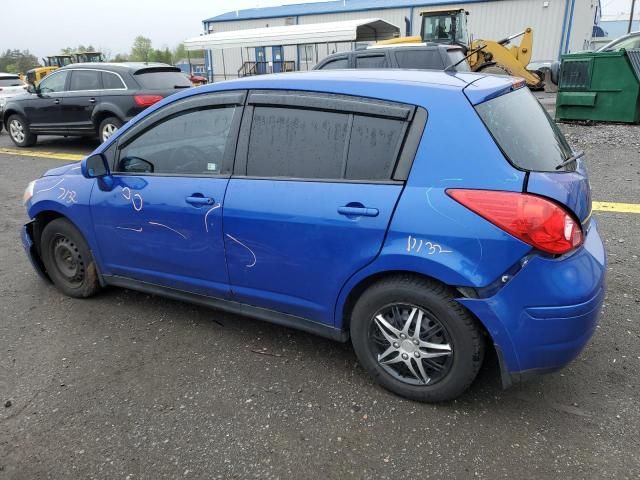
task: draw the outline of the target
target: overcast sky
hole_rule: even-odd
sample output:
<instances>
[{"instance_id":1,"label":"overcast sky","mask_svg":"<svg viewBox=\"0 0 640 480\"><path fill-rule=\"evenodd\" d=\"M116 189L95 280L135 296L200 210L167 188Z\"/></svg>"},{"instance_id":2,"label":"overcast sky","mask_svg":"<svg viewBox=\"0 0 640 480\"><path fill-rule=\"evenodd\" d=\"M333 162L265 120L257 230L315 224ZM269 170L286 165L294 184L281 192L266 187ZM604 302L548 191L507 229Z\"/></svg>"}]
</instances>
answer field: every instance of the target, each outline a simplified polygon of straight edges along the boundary
<instances>
[{"instance_id":1,"label":"overcast sky","mask_svg":"<svg viewBox=\"0 0 640 480\"><path fill-rule=\"evenodd\" d=\"M129 52L134 37L143 35L151 39L155 48L167 46L172 48L184 39L200 34L202 30L202 20L231 10L291 3L305 3L301 0L183 0L179 1L157 0L111 0L102 2L87 0L28 0L22 3L15 0L0 0L4 4L0 9L0 51L8 48L27 49L39 57L57 53L64 47L90 44L113 54ZM631 0L602 0L604 13L612 14L629 11Z\"/></svg>"}]
</instances>

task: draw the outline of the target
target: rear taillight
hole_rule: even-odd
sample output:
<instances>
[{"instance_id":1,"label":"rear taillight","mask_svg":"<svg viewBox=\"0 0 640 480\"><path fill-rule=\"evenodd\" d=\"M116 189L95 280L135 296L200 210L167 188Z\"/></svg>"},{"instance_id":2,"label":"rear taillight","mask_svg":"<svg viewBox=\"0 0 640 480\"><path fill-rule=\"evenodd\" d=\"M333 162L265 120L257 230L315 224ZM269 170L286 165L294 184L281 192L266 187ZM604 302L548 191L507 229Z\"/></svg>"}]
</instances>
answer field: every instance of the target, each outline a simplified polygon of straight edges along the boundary
<instances>
[{"instance_id":1,"label":"rear taillight","mask_svg":"<svg viewBox=\"0 0 640 480\"><path fill-rule=\"evenodd\" d=\"M137 106L142 107L148 107L162 100L164 98L160 95L136 95L133 97Z\"/></svg>"},{"instance_id":2,"label":"rear taillight","mask_svg":"<svg viewBox=\"0 0 640 480\"><path fill-rule=\"evenodd\" d=\"M447 193L458 202L510 234L528 244L542 251L553 254L564 254L580 246L583 241L583 235L581 227L568 212L554 202L538 196L524 193L484 190L448 189Z\"/></svg>"}]
</instances>

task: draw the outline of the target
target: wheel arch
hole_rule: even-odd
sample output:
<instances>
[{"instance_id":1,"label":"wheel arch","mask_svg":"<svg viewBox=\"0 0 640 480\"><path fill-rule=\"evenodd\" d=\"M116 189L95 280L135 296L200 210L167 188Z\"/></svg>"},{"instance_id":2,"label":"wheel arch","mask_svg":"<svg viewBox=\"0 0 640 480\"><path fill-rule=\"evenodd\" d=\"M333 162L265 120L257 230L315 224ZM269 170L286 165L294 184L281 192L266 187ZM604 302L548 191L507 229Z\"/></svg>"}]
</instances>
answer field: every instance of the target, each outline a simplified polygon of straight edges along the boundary
<instances>
[{"instance_id":1,"label":"wheel arch","mask_svg":"<svg viewBox=\"0 0 640 480\"><path fill-rule=\"evenodd\" d=\"M29 123L27 118L23 111L14 107L12 107L9 109L4 111L3 114L2 122L6 131L8 131L8 121L11 116L16 114L21 116L25 118L28 124Z\"/></svg>"},{"instance_id":2,"label":"wheel arch","mask_svg":"<svg viewBox=\"0 0 640 480\"><path fill-rule=\"evenodd\" d=\"M105 106L97 110L92 114L92 122L97 132L100 125L103 120L110 117L114 117L121 121L124 125L125 122L124 117L121 112L119 114L118 109L114 108L110 108L110 106Z\"/></svg>"}]
</instances>

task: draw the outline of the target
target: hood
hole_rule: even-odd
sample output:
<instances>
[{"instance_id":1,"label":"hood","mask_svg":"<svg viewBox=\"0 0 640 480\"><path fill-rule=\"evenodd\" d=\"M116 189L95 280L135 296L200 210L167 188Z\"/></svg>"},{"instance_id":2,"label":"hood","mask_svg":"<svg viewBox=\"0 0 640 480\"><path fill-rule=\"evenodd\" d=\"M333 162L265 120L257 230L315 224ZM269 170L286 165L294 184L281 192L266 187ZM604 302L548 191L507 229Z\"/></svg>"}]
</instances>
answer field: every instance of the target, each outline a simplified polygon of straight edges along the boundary
<instances>
[{"instance_id":1,"label":"hood","mask_svg":"<svg viewBox=\"0 0 640 480\"><path fill-rule=\"evenodd\" d=\"M65 175L71 173L81 174L80 166L80 162L73 162L68 164L48 170L41 176L45 177ZM77 166L79 168L73 168Z\"/></svg>"}]
</instances>

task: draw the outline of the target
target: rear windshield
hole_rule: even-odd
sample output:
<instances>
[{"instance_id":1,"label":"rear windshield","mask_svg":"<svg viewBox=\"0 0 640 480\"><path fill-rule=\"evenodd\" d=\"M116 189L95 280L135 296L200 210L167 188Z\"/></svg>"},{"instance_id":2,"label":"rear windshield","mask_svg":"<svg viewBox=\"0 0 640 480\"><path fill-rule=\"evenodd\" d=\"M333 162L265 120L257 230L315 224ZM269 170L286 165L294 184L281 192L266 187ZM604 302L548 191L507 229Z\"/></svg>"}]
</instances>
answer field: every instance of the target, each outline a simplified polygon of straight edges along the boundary
<instances>
[{"instance_id":1,"label":"rear windshield","mask_svg":"<svg viewBox=\"0 0 640 480\"><path fill-rule=\"evenodd\" d=\"M147 70L135 74L135 77L143 89L156 90L165 90L179 88L187 88L192 86L192 85L188 78L180 71L167 71Z\"/></svg>"},{"instance_id":2,"label":"rear windshield","mask_svg":"<svg viewBox=\"0 0 640 480\"><path fill-rule=\"evenodd\" d=\"M25 85L23 81L18 78L14 77L0 77L0 87L22 86Z\"/></svg>"},{"instance_id":3,"label":"rear windshield","mask_svg":"<svg viewBox=\"0 0 640 480\"><path fill-rule=\"evenodd\" d=\"M572 156L572 151L563 134L531 92L526 88L521 88L515 91L487 101L475 107L480 116L490 132L511 163L520 169L532 171L556 171L556 167Z\"/></svg>"}]
</instances>

